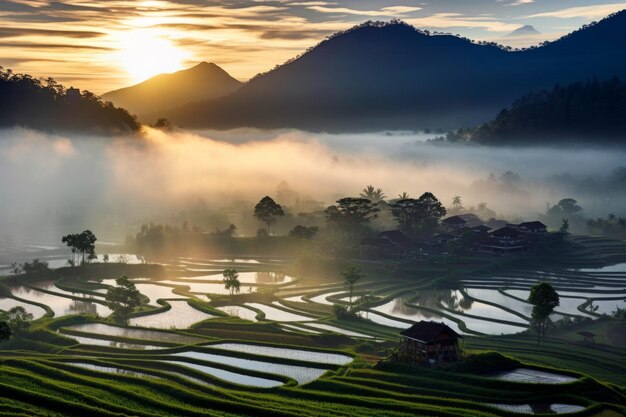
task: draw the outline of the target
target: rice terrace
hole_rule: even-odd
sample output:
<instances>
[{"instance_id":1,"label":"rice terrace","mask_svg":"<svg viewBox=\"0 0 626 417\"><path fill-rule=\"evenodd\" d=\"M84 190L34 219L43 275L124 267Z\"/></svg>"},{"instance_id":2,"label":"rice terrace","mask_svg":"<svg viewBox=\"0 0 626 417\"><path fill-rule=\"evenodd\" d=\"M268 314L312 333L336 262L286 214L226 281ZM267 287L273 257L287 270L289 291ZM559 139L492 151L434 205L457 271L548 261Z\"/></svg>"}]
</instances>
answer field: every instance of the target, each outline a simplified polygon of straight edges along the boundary
<instances>
[{"instance_id":1,"label":"rice terrace","mask_svg":"<svg viewBox=\"0 0 626 417\"><path fill-rule=\"evenodd\" d=\"M333 314L333 306L350 306L350 292L336 274L308 273L301 260L279 259L272 256L211 259L174 257L158 263L132 255L110 256L111 261L4 276L0 309L21 306L35 318L29 330L2 345L3 415L207 415L499 415L573 413L579 415L616 416L624 414L625 355L624 322L606 315L626 299L626 243L613 239L574 237L577 250L552 261L474 255L459 256L454 262L455 288L446 285L451 269L446 255L424 262L390 260L358 263L367 276L354 285L351 297L359 302L357 318L347 319ZM396 355L401 331L422 320L444 323L461 336L464 361L440 367L415 367L392 359ZM532 305L526 301L530 287L538 281L552 283L563 301L553 314L554 327L540 345L530 328ZM106 293L117 284L112 277L126 275L141 293L141 304L131 314L126 326L113 320ZM240 291L231 295L224 285L223 269L236 269L241 281ZM581 332L593 333L595 343L581 343Z\"/></svg>"}]
</instances>

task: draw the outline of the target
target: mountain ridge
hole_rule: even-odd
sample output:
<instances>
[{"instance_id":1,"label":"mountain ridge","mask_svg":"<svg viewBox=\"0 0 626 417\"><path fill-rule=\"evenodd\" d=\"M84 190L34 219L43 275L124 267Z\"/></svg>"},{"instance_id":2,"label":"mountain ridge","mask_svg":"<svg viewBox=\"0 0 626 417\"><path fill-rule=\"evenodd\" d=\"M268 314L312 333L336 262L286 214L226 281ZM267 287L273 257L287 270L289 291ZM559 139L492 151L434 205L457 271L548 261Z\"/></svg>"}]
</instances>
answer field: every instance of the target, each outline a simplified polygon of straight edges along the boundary
<instances>
[{"instance_id":1,"label":"mountain ridge","mask_svg":"<svg viewBox=\"0 0 626 417\"><path fill-rule=\"evenodd\" d=\"M356 131L422 129L451 129L482 122L516 98L535 90L551 87L555 84L583 81L591 78L606 79L615 76L626 78L626 52L619 42L626 37L626 12L622 11L542 46L515 50L494 43L478 42L446 34L432 34L396 20L388 23L367 22L331 36L305 52L268 72L254 77L231 94L214 99L184 105L165 114L171 121L184 127L226 129L240 127L275 128L297 128L315 131Z\"/></svg>"},{"instance_id":2,"label":"mountain ridge","mask_svg":"<svg viewBox=\"0 0 626 417\"><path fill-rule=\"evenodd\" d=\"M198 101L215 98L228 94L238 89L243 84L231 76L224 70L216 64L204 61L192 67L172 73L159 74L135 85L111 91L102 95L103 100L111 101L116 105L124 108L143 119L148 114L157 114L165 112L169 109Z\"/></svg>"}]
</instances>

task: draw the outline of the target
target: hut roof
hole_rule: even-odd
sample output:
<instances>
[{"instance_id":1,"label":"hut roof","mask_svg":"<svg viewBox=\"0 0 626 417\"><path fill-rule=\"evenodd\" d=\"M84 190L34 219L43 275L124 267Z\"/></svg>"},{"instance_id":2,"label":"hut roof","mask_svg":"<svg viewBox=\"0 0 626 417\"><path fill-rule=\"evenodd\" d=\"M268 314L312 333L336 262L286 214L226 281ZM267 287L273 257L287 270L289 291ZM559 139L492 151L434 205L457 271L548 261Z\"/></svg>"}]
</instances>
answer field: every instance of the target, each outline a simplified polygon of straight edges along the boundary
<instances>
[{"instance_id":1,"label":"hut roof","mask_svg":"<svg viewBox=\"0 0 626 417\"><path fill-rule=\"evenodd\" d=\"M425 343L462 338L462 336L457 333L448 326L441 322L429 321L421 321L414 324L409 328L401 332L400 334L408 338L417 340Z\"/></svg>"}]
</instances>

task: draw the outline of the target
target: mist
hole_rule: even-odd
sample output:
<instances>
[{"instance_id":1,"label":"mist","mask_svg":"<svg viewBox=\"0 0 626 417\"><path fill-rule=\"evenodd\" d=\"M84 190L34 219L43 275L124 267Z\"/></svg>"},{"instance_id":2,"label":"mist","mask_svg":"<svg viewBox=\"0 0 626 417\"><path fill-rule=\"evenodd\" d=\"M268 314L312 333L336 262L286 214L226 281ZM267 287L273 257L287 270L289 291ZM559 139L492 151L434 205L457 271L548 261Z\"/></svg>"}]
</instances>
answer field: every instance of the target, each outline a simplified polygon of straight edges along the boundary
<instances>
[{"instance_id":1,"label":"mist","mask_svg":"<svg viewBox=\"0 0 626 417\"><path fill-rule=\"evenodd\" d=\"M242 233L253 233L255 223L251 216L253 205L264 195L276 196L279 190L288 201L278 201L295 214L323 207L344 196L355 196L368 184L381 187L390 199L405 191L414 197L430 190L448 206L454 194L462 196L464 207L472 207L484 202L502 219L532 219L562 198L576 198L588 217L624 213L624 183L611 182L611 173L626 162L626 149L495 148L457 145L440 145L425 141L434 135L405 132L340 135L316 134L293 130L263 131L244 129L223 132L201 131L162 131L147 128L140 137L107 138L47 134L24 129L2 130L0 137L0 241L57 242L62 234L90 228L103 240L120 241L136 230L142 222L185 218L180 214L200 205L216 212L213 227L224 227L235 221Z\"/></svg>"}]
</instances>

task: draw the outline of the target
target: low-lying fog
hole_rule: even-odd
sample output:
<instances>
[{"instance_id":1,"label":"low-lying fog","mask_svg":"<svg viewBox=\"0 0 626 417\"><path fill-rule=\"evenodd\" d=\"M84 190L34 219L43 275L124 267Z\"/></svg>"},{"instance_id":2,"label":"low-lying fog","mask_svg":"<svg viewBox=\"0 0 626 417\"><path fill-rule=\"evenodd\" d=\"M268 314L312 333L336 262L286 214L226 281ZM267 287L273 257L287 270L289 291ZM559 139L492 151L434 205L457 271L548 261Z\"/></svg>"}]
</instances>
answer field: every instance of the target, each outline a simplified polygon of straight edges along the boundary
<instances>
[{"instance_id":1,"label":"low-lying fog","mask_svg":"<svg viewBox=\"0 0 626 417\"><path fill-rule=\"evenodd\" d=\"M566 148L493 148L466 146L439 145L423 142L434 135L393 133L341 135L318 134L296 131L165 132L148 129L142 139L50 135L23 129L0 130L0 241L57 242L61 234L90 228L103 240L121 240L145 221L182 218L180 213L201 207L219 213L213 226L223 228L249 210L251 215L254 204L265 195L271 195L295 213L328 205L341 196L355 196L368 184L381 187L390 199L405 191L415 197L429 190L449 206L454 195L460 195L466 208L484 202L503 219L532 219L566 196L576 198L588 217L626 213L626 179L615 174L617 168L626 164L626 150L572 147ZM238 225L243 233L255 233L255 224L250 216L250 224Z\"/></svg>"}]
</instances>

